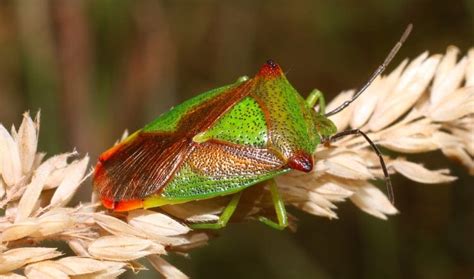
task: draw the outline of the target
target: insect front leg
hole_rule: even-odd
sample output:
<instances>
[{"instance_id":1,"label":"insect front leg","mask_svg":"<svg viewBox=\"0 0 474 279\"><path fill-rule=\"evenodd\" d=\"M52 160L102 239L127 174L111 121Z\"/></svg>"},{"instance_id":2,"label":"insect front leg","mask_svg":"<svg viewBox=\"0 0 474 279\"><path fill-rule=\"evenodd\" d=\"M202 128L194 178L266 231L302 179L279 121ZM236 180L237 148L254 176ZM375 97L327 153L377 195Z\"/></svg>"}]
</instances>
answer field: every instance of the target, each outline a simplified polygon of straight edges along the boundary
<instances>
[{"instance_id":1,"label":"insect front leg","mask_svg":"<svg viewBox=\"0 0 474 279\"><path fill-rule=\"evenodd\" d=\"M325 114L326 104L325 100L324 95L321 91L317 89L313 89L308 96L306 100L307 105L312 108L315 107L318 102L319 102L319 114L323 115Z\"/></svg>"},{"instance_id":2,"label":"insect front leg","mask_svg":"<svg viewBox=\"0 0 474 279\"><path fill-rule=\"evenodd\" d=\"M189 226L193 229L219 229L225 227L228 222L235 211L236 209L242 194L242 192L237 192L239 193L234 194L231 200L227 206L226 206L219 219L216 223L202 223L190 224Z\"/></svg>"},{"instance_id":3,"label":"insect front leg","mask_svg":"<svg viewBox=\"0 0 474 279\"><path fill-rule=\"evenodd\" d=\"M277 217L278 223L275 222L266 217L262 216L259 217L258 220L273 228L281 230L285 229L288 225L288 220L285 205L278 191L278 189L276 183L274 179L272 179L268 181L272 198L273 203Z\"/></svg>"}]
</instances>

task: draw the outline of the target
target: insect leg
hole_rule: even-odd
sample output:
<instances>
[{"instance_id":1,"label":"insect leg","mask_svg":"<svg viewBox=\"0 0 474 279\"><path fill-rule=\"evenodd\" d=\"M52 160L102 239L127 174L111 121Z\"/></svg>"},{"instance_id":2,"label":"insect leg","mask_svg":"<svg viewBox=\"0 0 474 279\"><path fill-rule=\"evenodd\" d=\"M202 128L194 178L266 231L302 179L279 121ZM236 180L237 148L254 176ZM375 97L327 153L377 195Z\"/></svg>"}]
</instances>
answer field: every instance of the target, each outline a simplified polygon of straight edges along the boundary
<instances>
[{"instance_id":1,"label":"insect leg","mask_svg":"<svg viewBox=\"0 0 474 279\"><path fill-rule=\"evenodd\" d=\"M242 192L237 192L239 193L234 194L231 200L227 206L226 206L219 219L216 223L202 223L190 224L189 226L193 229L219 229L225 227L228 222L235 211L236 209L242 194Z\"/></svg>"},{"instance_id":2,"label":"insect leg","mask_svg":"<svg viewBox=\"0 0 474 279\"><path fill-rule=\"evenodd\" d=\"M268 181L270 186L270 190L278 221L278 223L275 222L263 216L261 216L257 219L262 222L271 227L277 229L282 230L288 226L288 220L284 202L283 201L278 191L278 189L276 183L274 179L272 179Z\"/></svg>"},{"instance_id":3,"label":"insect leg","mask_svg":"<svg viewBox=\"0 0 474 279\"><path fill-rule=\"evenodd\" d=\"M313 89L308 96L306 100L307 105L312 108L316 106L316 105L319 100L319 109L318 113L323 115L325 114L326 104L325 100L324 95L321 91L317 89Z\"/></svg>"},{"instance_id":4,"label":"insect leg","mask_svg":"<svg viewBox=\"0 0 474 279\"><path fill-rule=\"evenodd\" d=\"M387 189L387 193L388 197L392 204L394 204L394 195L392 186L389 174L384 160L382 154L378 148L374 143L365 133L358 129L351 129L353 130L348 130L340 132L324 140L323 139L323 144L333 142L345 136L352 135L360 135L364 137L379 158L380 164L382 168L384 174L385 184Z\"/></svg>"}]
</instances>

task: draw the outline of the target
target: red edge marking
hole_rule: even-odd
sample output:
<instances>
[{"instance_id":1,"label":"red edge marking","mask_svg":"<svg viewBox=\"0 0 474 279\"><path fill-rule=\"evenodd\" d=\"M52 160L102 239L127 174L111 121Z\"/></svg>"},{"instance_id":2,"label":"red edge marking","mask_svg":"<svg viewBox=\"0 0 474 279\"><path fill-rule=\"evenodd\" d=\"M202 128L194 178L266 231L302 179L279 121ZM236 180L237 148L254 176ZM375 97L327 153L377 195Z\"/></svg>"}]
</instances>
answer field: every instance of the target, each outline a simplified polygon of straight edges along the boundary
<instances>
[{"instance_id":1,"label":"red edge marking","mask_svg":"<svg viewBox=\"0 0 474 279\"><path fill-rule=\"evenodd\" d=\"M305 172L310 172L313 168L313 160L312 156L306 153L302 152L299 152L294 155L288 160L288 166L293 169Z\"/></svg>"},{"instance_id":2,"label":"red edge marking","mask_svg":"<svg viewBox=\"0 0 474 279\"><path fill-rule=\"evenodd\" d=\"M105 208L113 210L118 212L125 211L129 211L134 209L143 208L143 200L138 200L118 201L114 201L110 199L105 198L101 198L102 203Z\"/></svg>"},{"instance_id":3,"label":"red edge marking","mask_svg":"<svg viewBox=\"0 0 474 279\"><path fill-rule=\"evenodd\" d=\"M123 144L118 144L110 148L104 152L99 156L99 161L102 162L103 162L109 159L112 155L118 151L118 150L122 145Z\"/></svg>"},{"instance_id":4,"label":"red edge marking","mask_svg":"<svg viewBox=\"0 0 474 279\"><path fill-rule=\"evenodd\" d=\"M272 60L270 59L262 66L257 74L257 76L266 77L277 77L283 75L283 73L281 67Z\"/></svg>"},{"instance_id":5,"label":"red edge marking","mask_svg":"<svg viewBox=\"0 0 474 279\"><path fill-rule=\"evenodd\" d=\"M141 200L119 201L115 201L111 199L105 198L101 198L102 203L105 208L120 212L121 211L128 211L139 208L143 208L143 201ZM97 163L95 167L94 176L94 181L106 179L105 171L102 163L106 161L118 151L122 144L117 144L101 154Z\"/></svg>"},{"instance_id":6,"label":"red edge marking","mask_svg":"<svg viewBox=\"0 0 474 279\"><path fill-rule=\"evenodd\" d=\"M115 201L108 198L102 197L101 200L104 207L115 211L128 211L139 208L143 208L143 200L137 200ZM103 167L101 162L99 161L96 166L94 176L94 180L100 179L104 179L103 172Z\"/></svg>"}]
</instances>

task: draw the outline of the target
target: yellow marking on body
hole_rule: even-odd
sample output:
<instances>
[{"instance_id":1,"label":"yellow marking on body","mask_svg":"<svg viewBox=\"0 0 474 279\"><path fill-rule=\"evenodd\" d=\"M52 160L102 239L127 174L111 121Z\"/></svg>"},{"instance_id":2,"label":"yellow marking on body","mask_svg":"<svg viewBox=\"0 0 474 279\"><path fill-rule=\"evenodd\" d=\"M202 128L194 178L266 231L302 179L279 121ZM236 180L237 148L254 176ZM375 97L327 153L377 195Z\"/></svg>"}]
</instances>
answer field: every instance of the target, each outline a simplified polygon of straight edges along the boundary
<instances>
[{"instance_id":1,"label":"yellow marking on body","mask_svg":"<svg viewBox=\"0 0 474 279\"><path fill-rule=\"evenodd\" d=\"M196 135L192 138L193 142L198 143L202 143L207 141L211 138L209 137L208 136L206 132L202 132Z\"/></svg>"},{"instance_id":2,"label":"yellow marking on body","mask_svg":"<svg viewBox=\"0 0 474 279\"><path fill-rule=\"evenodd\" d=\"M120 144L129 142L138 136L139 132L141 132L141 130L139 130L130 135L122 141L118 143Z\"/></svg>"},{"instance_id":3,"label":"yellow marking on body","mask_svg":"<svg viewBox=\"0 0 474 279\"><path fill-rule=\"evenodd\" d=\"M167 205L171 205L189 202L191 200L170 200L158 195L154 195L144 199L143 204L143 208L145 209Z\"/></svg>"}]
</instances>

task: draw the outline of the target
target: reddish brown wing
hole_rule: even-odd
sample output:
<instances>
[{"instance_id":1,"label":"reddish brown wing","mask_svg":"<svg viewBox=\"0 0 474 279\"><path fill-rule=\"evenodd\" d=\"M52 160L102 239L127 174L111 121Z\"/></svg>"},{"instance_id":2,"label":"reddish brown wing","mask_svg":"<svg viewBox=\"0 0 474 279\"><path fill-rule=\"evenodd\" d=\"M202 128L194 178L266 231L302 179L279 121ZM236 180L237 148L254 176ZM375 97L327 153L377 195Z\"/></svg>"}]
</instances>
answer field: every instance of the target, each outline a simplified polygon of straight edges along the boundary
<instances>
[{"instance_id":1,"label":"reddish brown wing","mask_svg":"<svg viewBox=\"0 0 474 279\"><path fill-rule=\"evenodd\" d=\"M182 138L178 139L172 135L164 134L140 133L132 140L119 146L108 158L101 158L98 163L95 171L94 182L99 191L101 197L116 201L125 200L141 199L153 193L164 185L175 172L183 160L190 152L192 147L188 140Z\"/></svg>"},{"instance_id":2,"label":"reddish brown wing","mask_svg":"<svg viewBox=\"0 0 474 279\"><path fill-rule=\"evenodd\" d=\"M94 177L94 185L98 190L102 200L114 201L126 201L143 199L151 194L159 193L180 167L195 147L195 143L191 140L195 135L205 130L236 103L247 95L251 85L249 81L210 100L189 111L180 121L175 132L139 132L136 137L104 153L96 166Z\"/></svg>"}]
</instances>

